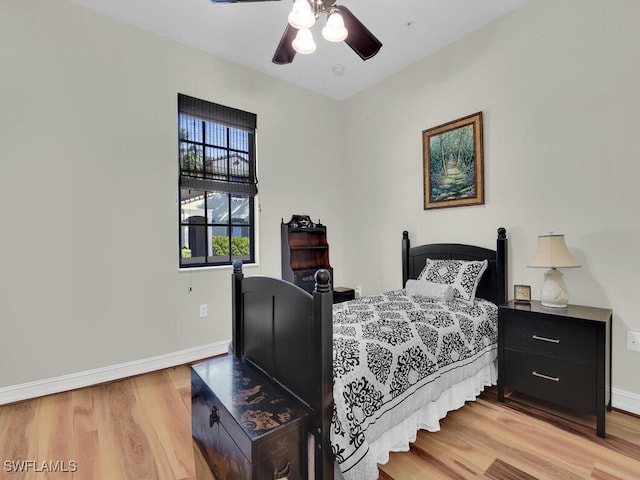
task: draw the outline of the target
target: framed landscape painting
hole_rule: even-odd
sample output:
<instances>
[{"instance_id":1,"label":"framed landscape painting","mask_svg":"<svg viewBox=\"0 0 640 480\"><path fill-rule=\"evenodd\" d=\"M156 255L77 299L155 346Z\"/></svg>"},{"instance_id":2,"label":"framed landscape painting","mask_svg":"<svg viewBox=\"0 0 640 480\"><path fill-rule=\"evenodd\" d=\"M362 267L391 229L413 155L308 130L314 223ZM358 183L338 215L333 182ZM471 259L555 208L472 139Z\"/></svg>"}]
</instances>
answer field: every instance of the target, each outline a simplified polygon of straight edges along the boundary
<instances>
[{"instance_id":1,"label":"framed landscape painting","mask_svg":"<svg viewBox=\"0 0 640 480\"><path fill-rule=\"evenodd\" d=\"M482 121L482 111L474 114L422 131L423 139L424 199L424 210L430 209L484 204L483 144Z\"/></svg>"}]
</instances>

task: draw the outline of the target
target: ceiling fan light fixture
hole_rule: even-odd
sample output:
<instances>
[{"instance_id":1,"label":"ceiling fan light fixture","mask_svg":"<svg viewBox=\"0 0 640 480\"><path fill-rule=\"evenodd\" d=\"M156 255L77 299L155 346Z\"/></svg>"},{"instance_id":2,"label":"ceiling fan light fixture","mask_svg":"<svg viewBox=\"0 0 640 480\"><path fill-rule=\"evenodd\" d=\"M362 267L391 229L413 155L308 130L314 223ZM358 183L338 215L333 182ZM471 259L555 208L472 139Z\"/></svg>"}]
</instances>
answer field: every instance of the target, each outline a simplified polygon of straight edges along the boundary
<instances>
[{"instance_id":1,"label":"ceiling fan light fixture","mask_svg":"<svg viewBox=\"0 0 640 480\"><path fill-rule=\"evenodd\" d=\"M313 39L311 31L308 29L300 29L297 34L295 38L292 42L292 45L295 51L302 54L309 54L313 53L316 49L316 45Z\"/></svg>"},{"instance_id":2,"label":"ceiling fan light fixture","mask_svg":"<svg viewBox=\"0 0 640 480\"><path fill-rule=\"evenodd\" d=\"M329 17L325 26L322 30L322 34L325 39L332 42L341 42L345 40L348 36L348 32L344 25L344 21L341 14L337 12L334 12L329 15Z\"/></svg>"},{"instance_id":3,"label":"ceiling fan light fixture","mask_svg":"<svg viewBox=\"0 0 640 480\"><path fill-rule=\"evenodd\" d=\"M288 17L288 21L291 26L300 30L310 28L315 22L316 18L311 8L311 6L307 0L295 0L293 8Z\"/></svg>"}]
</instances>

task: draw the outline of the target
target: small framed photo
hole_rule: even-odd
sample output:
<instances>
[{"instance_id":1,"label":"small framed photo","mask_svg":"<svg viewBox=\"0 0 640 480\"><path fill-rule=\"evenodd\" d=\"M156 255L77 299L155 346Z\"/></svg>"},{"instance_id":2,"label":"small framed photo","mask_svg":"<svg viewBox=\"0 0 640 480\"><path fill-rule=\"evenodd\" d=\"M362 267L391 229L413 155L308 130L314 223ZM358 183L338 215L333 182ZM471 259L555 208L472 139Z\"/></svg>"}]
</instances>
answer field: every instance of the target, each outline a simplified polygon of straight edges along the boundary
<instances>
[{"instance_id":1,"label":"small framed photo","mask_svg":"<svg viewBox=\"0 0 640 480\"><path fill-rule=\"evenodd\" d=\"M514 303L528 304L532 303L531 302L531 287L528 285L514 285Z\"/></svg>"}]
</instances>

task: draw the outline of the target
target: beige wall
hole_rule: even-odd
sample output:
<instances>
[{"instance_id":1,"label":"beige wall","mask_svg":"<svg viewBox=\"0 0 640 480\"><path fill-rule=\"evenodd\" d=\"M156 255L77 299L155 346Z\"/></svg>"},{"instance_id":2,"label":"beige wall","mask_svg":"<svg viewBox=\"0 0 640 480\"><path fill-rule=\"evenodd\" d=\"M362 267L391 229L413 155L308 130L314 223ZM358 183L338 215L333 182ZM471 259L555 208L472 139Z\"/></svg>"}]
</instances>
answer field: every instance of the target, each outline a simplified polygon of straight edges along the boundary
<instances>
[{"instance_id":1,"label":"beige wall","mask_svg":"<svg viewBox=\"0 0 640 480\"><path fill-rule=\"evenodd\" d=\"M280 221L294 213L307 213L329 225L332 261L341 264L341 204L330 188L320 188L333 183L340 161L337 148L330 142L315 140L336 137L336 104L304 90L142 30L118 22L62 0L0 0L0 207L2 220L0 282L0 387L8 386L143 359L230 339L230 267L179 273L177 263L177 92L257 113L258 118L260 267L247 269L248 273L280 274ZM199 319L199 304L209 304L209 318Z\"/></svg>"},{"instance_id":2,"label":"beige wall","mask_svg":"<svg viewBox=\"0 0 640 480\"><path fill-rule=\"evenodd\" d=\"M327 224L337 285L362 285L365 293L400 287L399 249L401 232L408 229L414 242L455 241L493 246L496 228L504 225L510 234L510 282L531 284L536 295L544 272L525 267L533 255L537 234L552 230L565 233L569 247L583 266L564 273L574 303L614 308L614 388L640 396L640 355L623 348L626 329L640 331L640 320L635 308L640 260L633 254L640 235L636 190L640 167L637 143L640 67L636 52L640 37L633 21L640 17L640 3L630 0L535 0L346 102L336 103L261 74L101 16L61 0L0 0L0 209L4 227L0 240L0 387L136 360L224 340L230 337L229 268L179 272L176 263L177 226L176 95L177 91L258 114L260 266L248 272L280 275L279 219L305 212ZM477 111L484 111L486 205L424 212L422 208L422 130ZM209 303L209 319L197 318L200 303ZM336 145L317 139L337 138Z\"/></svg>"},{"instance_id":3,"label":"beige wall","mask_svg":"<svg viewBox=\"0 0 640 480\"><path fill-rule=\"evenodd\" d=\"M509 236L510 283L530 284L537 299L544 271L525 268L535 253L537 235L551 230L564 233L569 247L583 268L563 270L573 303L613 308L614 314L613 387L640 395L640 353L625 350L626 329L640 331L640 317L636 303L640 290L638 245L640 237L637 190L640 177L640 149L638 145L640 65L638 59L640 2L629 0L535 0L340 105L350 141L344 144L351 172L361 179L356 195L369 200L361 206L359 226L368 243L347 243L347 284L363 283L366 293L397 287L400 281L397 250L402 229L408 230L415 243L460 241L493 247L497 227L506 226ZM485 150L485 206L423 211L422 156L421 130L483 110Z\"/></svg>"}]
</instances>

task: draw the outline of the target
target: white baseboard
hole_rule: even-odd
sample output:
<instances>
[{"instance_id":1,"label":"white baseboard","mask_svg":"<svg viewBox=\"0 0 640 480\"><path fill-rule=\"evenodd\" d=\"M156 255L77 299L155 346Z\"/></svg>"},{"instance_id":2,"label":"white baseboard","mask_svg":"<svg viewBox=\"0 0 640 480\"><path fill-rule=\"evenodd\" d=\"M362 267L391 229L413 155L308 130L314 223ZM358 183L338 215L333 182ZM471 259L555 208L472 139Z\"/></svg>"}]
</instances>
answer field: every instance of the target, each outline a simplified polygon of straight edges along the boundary
<instances>
[{"instance_id":1,"label":"white baseboard","mask_svg":"<svg viewBox=\"0 0 640 480\"><path fill-rule=\"evenodd\" d=\"M228 350L229 340L139 360L124 363L31 382L0 388L0 405L6 404L56 393L99 384L175 366L226 353Z\"/></svg>"},{"instance_id":2,"label":"white baseboard","mask_svg":"<svg viewBox=\"0 0 640 480\"><path fill-rule=\"evenodd\" d=\"M0 388L0 405L12 403L32 398L95 385L175 366L226 353L228 350L229 340L223 341L162 355L139 360L91 370ZM612 404L614 408L640 415L640 395L614 388L612 388Z\"/></svg>"},{"instance_id":3,"label":"white baseboard","mask_svg":"<svg viewBox=\"0 0 640 480\"><path fill-rule=\"evenodd\" d=\"M628 392L613 388L612 391L612 406L617 409L623 410L640 416L640 395Z\"/></svg>"}]
</instances>

